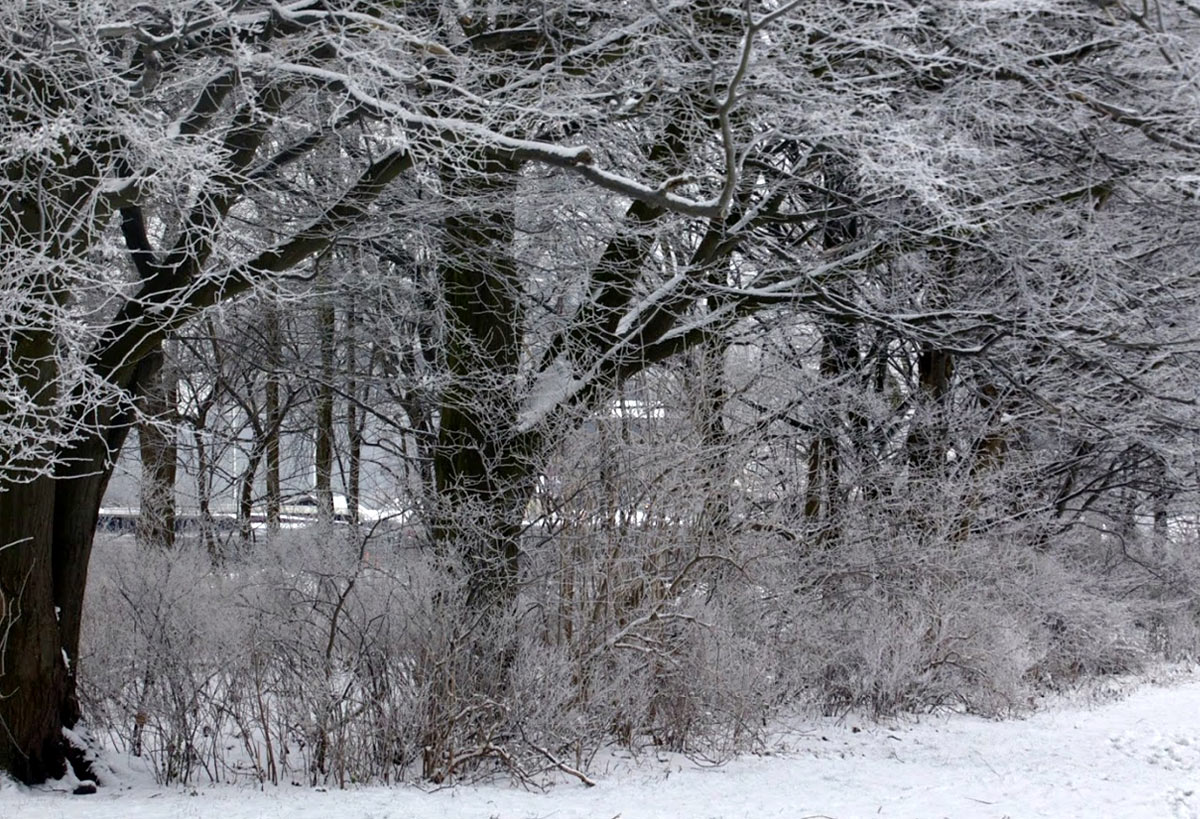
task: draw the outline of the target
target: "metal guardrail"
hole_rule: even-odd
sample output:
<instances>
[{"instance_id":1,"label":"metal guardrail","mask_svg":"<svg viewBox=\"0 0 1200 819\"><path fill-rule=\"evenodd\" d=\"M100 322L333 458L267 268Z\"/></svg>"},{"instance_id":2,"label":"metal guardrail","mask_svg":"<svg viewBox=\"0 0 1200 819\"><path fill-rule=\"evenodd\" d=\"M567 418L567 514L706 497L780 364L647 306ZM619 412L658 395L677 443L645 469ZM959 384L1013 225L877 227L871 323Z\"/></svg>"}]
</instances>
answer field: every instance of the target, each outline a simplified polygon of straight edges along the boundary
<instances>
[{"instance_id":1,"label":"metal guardrail","mask_svg":"<svg viewBox=\"0 0 1200 819\"><path fill-rule=\"evenodd\" d=\"M228 513L212 513L207 519L198 512L176 512L173 530L177 533L201 532L208 525L214 532L234 532L239 530L239 522L236 515ZM97 531L117 534L136 533L141 511L133 508L101 508L97 521ZM307 526L318 522L315 511L310 514L306 512L281 514L279 521L283 528ZM251 527L261 528L267 525L267 516L257 512L250 516ZM348 524L352 521L347 513L335 513L334 524Z\"/></svg>"}]
</instances>

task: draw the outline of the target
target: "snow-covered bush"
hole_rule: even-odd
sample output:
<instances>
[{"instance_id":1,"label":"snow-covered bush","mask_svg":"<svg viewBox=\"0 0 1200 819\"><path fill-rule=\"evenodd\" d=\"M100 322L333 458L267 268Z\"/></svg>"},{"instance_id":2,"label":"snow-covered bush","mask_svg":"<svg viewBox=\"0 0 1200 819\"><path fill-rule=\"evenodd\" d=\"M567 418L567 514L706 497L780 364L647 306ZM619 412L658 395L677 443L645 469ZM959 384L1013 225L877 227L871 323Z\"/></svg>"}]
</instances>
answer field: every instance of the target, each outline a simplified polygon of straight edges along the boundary
<instances>
[{"instance_id":1,"label":"snow-covered bush","mask_svg":"<svg viewBox=\"0 0 1200 819\"><path fill-rule=\"evenodd\" d=\"M144 757L162 782L235 780L336 784L417 779L445 782L500 775L531 785L567 775L586 779L590 761L608 744L671 750L714 762L764 745L776 715L801 710L890 714L950 707L994 716L1023 709L1037 688L1070 685L1084 676L1137 670L1150 658L1196 656L1195 559L1179 548L1154 562L1148 551L1116 560L1103 537L1088 544L1066 540L1035 548L1016 535L929 536L929 530L863 514L836 549L808 549L750 527L735 529L723 555L697 553L695 528L638 520L530 531L518 597L507 613L484 612L464 593L463 568L429 550L379 541L365 553L343 536L290 531L216 567L202 547L185 539L171 552L143 549L124 537L101 542L90 581L85 652L78 660L85 711L93 729L117 750Z\"/></svg>"},{"instance_id":2,"label":"snow-covered bush","mask_svg":"<svg viewBox=\"0 0 1200 819\"><path fill-rule=\"evenodd\" d=\"M249 775L261 781L361 781L393 777L415 759L417 695L412 672L415 645L408 627L415 620L417 572L364 565L344 538L315 539L294 534L217 568L199 546L187 543L168 553L144 550L122 541L100 545L104 555L91 579L88 602L94 626L85 637L86 653L81 659L81 692L94 727L105 730L117 749L148 757L161 781L186 781L200 774L215 782Z\"/></svg>"}]
</instances>

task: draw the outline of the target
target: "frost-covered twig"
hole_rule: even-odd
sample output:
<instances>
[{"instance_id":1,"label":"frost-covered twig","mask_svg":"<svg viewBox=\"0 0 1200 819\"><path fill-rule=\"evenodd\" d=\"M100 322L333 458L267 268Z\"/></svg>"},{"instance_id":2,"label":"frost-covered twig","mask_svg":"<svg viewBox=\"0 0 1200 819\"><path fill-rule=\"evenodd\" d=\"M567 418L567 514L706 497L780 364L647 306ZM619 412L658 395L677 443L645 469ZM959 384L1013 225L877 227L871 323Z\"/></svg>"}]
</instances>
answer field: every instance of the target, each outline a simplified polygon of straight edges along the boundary
<instances>
[{"instance_id":1,"label":"frost-covered twig","mask_svg":"<svg viewBox=\"0 0 1200 819\"><path fill-rule=\"evenodd\" d=\"M544 757L557 769L580 780L586 787L594 787L597 783L592 779L582 772L576 769L554 756L549 750L530 741L525 736L522 730L522 737L531 748L536 751Z\"/></svg>"}]
</instances>

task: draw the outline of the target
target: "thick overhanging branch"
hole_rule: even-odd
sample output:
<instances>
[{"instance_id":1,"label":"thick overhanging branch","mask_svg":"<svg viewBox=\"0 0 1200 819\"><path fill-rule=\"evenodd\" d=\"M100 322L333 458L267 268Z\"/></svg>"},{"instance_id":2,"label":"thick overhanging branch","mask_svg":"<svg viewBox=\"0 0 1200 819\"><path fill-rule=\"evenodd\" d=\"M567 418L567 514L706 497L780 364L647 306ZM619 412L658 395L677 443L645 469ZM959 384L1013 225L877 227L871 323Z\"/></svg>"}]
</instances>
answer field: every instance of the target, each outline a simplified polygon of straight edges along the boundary
<instances>
[{"instance_id":1,"label":"thick overhanging branch","mask_svg":"<svg viewBox=\"0 0 1200 819\"><path fill-rule=\"evenodd\" d=\"M249 171L246 178L250 181L256 181L268 177L284 167L298 160L313 150L332 134L358 122L366 116L367 110L360 106L347 113L331 126L314 130L279 149L269 158Z\"/></svg>"},{"instance_id":2,"label":"thick overhanging branch","mask_svg":"<svg viewBox=\"0 0 1200 819\"><path fill-rule=\"evenodd\" d=\"M720 218L724 204L723 199L699 201L682 197L660 187L653 188L630 178L600 168L594 162L591 149L586 147L573 150L574 156L554 146L537 146L512 149L512 155L517 159L534 161L550 166L563 168L572 172L601 188L668 211L697 218L714 219Z\"/></svg>"},{"instance_id":3,"label":"thick overhanging branch","mask_svg":"<svg viewBox=\"0 0 1200 819\"><path fill-rule=\"evenodd\" d=\"M288 271L310 256L327 248L336 236L360 217L391 181L413 166L413 156L405 149L395 149L364 170L355 183L320 217L285 241L260 253L254 258L224 274L186 282L174 289L164 289L148 283L129 303L133 308L118 332L114 332L92 357L92 368L102 377L122 387L132 372L132 367L168 333L202 310L247 291L267 274Z\"/></svg>"},{"instance_id":4,"label":"thick overhanging branch","mask_svg":"<svg viewBox=\"0 0 1200 819\"><path fill-rule=\"evenodd\" d=\"M600 188L674 212L698 218L720 218L725 191L736 185L736 179L724 179L722 195L710 200L695 200L680 196L663 185L652 186L600 167L597 163L594 150L588 146L569 147L509 136L477 123L453 117L439 117L422 114L365 92L347 75L311 66L273 61L267 61L263 68L313 78L344 92L375 116L393 121L405 128L413 140L426 142L433 153L439 153L449 145L468 145L491 152L498 157L521 162L534 162L567 170L580 176Z\"/></svg>"},{"instance_id":5,"label":"thick overhanging branch","mask_svg":"<svg viewBox=\"0 0 1200 819\"><path fill-rule=\"evenodd\" d=\"M143 212L140 206L128 205L121 209L121 227L125 243L140 280L144 282L151 280L155 274L156 262L148 236Z\"/></svg>"},{"instance_id":6,"label":"thick overhanging branch","mask_svg":"<svg viewBox=\"0 0 1200 819\"><path fill-rule=\"evenodd\" d=\"M189 112L179 121L174 130L179 136L188 136L197 134L210 124L237 83L238 73L235 68L227 68L212 78L201 91Z\"/></svg>"},{"instance_id":7,"label":"thick overhanging branch","mask_svg":"<svg viewBox=\"0 0 1200 819\"><path fill-rule=\"evenodd\" d=\"M214 178L186 219L174 246L161 263L154 263L140 209L133 203L122 208L123 231L141 280L139 292L126 302L108 327L91 362L98 375L123 388L132 371L127 369L125 378L112 379L113 373L134 364L162 338L162 332L146 332L138 328L153 328L162 324L161 316L172 311L174 302L192 285L211 252L213 235L244 187L245 169L253 159L267 132L267 117L263 113L277 111L288 96L288 91L273 85L262 92L256 106L247 106L235 116L224 140L228 158L222 174Z\"/></svg>"}]
</instances>

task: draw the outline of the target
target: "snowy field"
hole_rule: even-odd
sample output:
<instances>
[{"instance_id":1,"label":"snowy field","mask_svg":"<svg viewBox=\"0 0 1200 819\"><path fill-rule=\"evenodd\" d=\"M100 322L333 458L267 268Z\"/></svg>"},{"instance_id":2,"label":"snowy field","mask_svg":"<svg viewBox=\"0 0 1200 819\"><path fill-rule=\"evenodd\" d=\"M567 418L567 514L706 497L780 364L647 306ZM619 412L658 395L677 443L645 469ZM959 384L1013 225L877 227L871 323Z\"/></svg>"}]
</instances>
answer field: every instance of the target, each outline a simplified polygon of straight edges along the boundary
<instances>
[{"instance_id":1,"label":"snowy field","mask_svg":"<svg viewBox=\"0 0 1200 819\"><path fill-rule=\"evenodd\" d=\"M500 786L466 786L427 791L406 787L328 791L297 787L258 789L239 787L162 788L134 770L124 771L122 783L90 796L74 796L53 787L31 790L6 783L0 787L0 818L9 819L258 819L262 817L298 817L302 819L397 819L459 817L474 819L700 819L773 817L850 819L872 817L1012 817L1159 819L1200 816L1200 668L1173 672L1135 689L1131 683L1101 683L1089 694L1045 701L1031 718L999 722L951 714L879 725L851 717L781 732L773 755L743 758L720 767L701 767L681 757L614 758L598 772L596 788L565 781L541 793Z\"/></svg>"}]
</instances>

